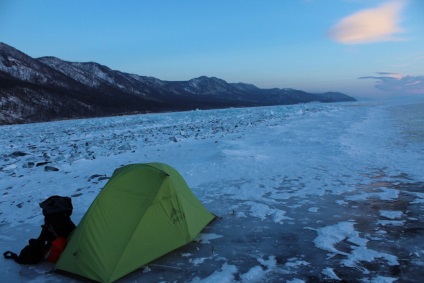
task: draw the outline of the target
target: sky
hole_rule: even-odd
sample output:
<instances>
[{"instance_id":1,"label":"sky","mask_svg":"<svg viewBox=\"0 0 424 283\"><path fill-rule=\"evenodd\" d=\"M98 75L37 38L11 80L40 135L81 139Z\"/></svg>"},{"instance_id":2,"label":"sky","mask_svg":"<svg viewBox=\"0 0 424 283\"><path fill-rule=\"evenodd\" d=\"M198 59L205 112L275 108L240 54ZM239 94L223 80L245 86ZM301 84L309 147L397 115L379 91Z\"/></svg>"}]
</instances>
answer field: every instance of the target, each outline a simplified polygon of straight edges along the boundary
<instances>
[{"instance_id":1,"label":"sky","mask_svg":"<svg viewBox=\"0 0 424 283\"><path fill-rule=\"evenodd\" d=\"M391 96L424 94L424 0L418 0L242 0L216 0L212 1L194 0L177 1L163 0L147 1L77 0L69 1L47 0L0 0L0 40L35 58L45 56L54 56L64 60L78 62L94 61L120 71L172 81L187 80L201 76L217 77L232 83L241 82L253 84L262 88L293 88L313 92L338 91L357 97L381 98Z\"/></svg>"}]
</instances>

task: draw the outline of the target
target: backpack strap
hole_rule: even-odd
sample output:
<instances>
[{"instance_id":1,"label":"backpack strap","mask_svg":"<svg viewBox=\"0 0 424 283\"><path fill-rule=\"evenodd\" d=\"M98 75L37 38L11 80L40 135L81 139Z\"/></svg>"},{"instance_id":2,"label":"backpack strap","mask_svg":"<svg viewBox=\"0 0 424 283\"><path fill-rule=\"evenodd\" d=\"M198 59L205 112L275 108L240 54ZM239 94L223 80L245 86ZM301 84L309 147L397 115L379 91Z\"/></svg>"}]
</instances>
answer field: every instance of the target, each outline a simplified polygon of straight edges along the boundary
<instances>
[{"instance_id":1,"label":"backpack strap","mask_svg":"<svg viewBox=\"0 0 424 283\"><path fill-rule=\"evenodd\" d=\"M16 261L18 260L18 256L17 254L10 251L7 251L3 253L4 258L8 259L12 259Z\"/></svg>"}]
</instances>

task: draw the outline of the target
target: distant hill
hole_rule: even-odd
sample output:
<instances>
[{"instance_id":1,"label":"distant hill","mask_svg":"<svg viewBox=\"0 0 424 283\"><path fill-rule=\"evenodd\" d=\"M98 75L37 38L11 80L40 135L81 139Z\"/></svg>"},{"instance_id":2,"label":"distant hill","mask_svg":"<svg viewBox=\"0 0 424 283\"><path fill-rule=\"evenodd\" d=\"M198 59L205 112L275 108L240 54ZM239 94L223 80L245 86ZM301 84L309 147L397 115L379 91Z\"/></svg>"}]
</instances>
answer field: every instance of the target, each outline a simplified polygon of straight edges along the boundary
<instances>
[{"instance_id":1,"label":"distant hill","mask_svg":"<svg viewBox=\"0 0 424 283\"><path fill-rule=\"evenodd\" d=\"M239 83L229 83L219 78L203 76L186 81L164 81L156 78L125 73L115 70L94 62L69 62L53 57L33 58L10 46L0 42L0 125L20 123L25 123L89 117L95 117L139 113L145 113L199 109L209 109L233 107L244 107L303 103L315 101L326 102L356 101L355 99L342 93L334 92L315 94L293 89L261 89L251 84Z\"/></svg>"}]
</instances>

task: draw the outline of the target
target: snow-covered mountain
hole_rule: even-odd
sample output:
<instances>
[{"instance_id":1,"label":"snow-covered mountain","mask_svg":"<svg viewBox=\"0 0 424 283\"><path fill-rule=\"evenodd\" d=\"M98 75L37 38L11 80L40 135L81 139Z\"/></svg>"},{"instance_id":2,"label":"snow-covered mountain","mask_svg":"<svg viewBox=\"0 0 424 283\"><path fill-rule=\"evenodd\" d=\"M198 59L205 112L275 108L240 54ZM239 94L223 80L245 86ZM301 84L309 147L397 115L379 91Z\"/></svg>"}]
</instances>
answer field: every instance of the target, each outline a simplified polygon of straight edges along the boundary
<instances>
[{"instance_id":1,"label":"snow-covered mountain","mask_svg":"<svg viewBox=\"0 0 424 283\"><path fill-rule=\"evenodd\" d=\"M53 57L33 58L18 50L0 41L0 124L10 124L53 120L116 115L130 113L140 113L236 107L258 106L302 103L314 101L327 102L354 101L355 99L344 94L338 93L313 94L293 89L260 89L253 85L242 83L229 83L219 78L203 76L186 81L165 81L152 77L130 74L111 69L106 66L93 62L69 62Z\"/></svg>"}]
</instances>

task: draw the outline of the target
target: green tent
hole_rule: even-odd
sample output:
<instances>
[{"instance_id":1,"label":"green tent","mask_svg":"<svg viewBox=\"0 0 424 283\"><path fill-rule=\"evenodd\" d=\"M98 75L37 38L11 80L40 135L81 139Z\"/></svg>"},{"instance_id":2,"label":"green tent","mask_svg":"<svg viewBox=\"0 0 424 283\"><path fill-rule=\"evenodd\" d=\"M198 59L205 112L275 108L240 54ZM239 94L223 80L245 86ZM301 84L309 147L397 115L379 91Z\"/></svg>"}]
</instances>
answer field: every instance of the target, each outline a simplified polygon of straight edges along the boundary
<instances>
[{"instance_id":1,"label":"green tent","mask_svg":"<svg viewBox=\"0 0 424 283\"><path fill-rule=\"evenodd\" d=\"M65 249L56 265L56 270L73 274L101 282L112 282L120 278L167 253L192 241L207 224L215 218L199 201L191 191L182 177L174 168L162 163L148 163L128 165L115 170L111 178L96 198L73 233Z\"/></svg>"}]
</instances>

